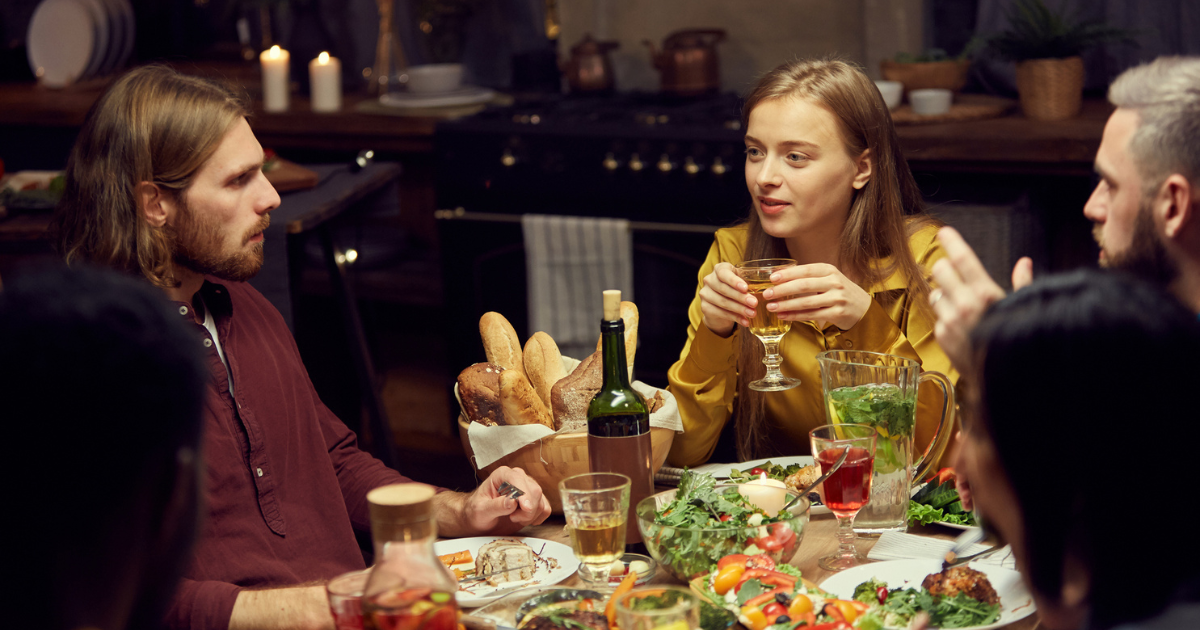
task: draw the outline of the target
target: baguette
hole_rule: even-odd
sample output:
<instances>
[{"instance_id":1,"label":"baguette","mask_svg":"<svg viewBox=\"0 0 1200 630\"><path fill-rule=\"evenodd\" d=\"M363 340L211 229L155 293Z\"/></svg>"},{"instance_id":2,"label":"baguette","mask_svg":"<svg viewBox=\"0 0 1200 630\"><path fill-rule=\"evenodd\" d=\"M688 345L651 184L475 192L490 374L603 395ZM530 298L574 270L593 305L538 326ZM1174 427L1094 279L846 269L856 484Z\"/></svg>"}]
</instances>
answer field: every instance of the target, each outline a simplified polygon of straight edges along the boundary
<instances>
[{"instance_id":1,"label":"baguette","mask_svg":"<svg viewBox=\"0 0 1200 630\"><path fill-rule=\"evenodd\" d=\"M632 379L637 342L639 315L638 310L635 303L627 301L621 301L621 316L624 323L625 329L624 335L625 339L625 350L627 362L627 368ZM597 351L602 351L602 336L597 345Z\"/></svg>"},{"instance_id":2,"label":"baguette","mask_svg":"<svg viewBox=\"0 0 1200 630\"><path fill-rule=\"evenodd\" d=\"M525 346L523 353L523 363L526 374L542 402L548 407L551 405L551 392L553 385L566 376L561 354L555 342L547 333L539 331L530 337Z\"/></svg>"},{"instance_id":3,"label":"baguette","mask_svg":"<svg viewBox=\"0 0 1200 630\"><path fill-rule=\"evenodd\" d=\"M568 432L583 431L587 429L587 411L591 400L600 389L603 383L603 361L601 352L596 352L586 358L569 374L554 385L551 394L554 426L555 430L563 430Z\"/></svg>"},{"instance_id":4,"label":"baguette","mask_svg":"<svg viewBox=\"0 0 1200 630\"><path fill-rule=\"evenodd\" d=\"M513 370L524 374L521 344L513 326L504 316L496 312L487 312L481 318L479 324L480 333L488 362L496 364L508 370Z\"/></svg>"},{"instance_id":5,"label":"baguette","mask_svg":"<svg viewBox=\"0 0 1200 630\"><path fill-rule=\"evenodd\" d=\"M515 370L506 370L500 374L500 401L503 408L505 424L511 425L542 424L552 429L554 428L554 422L550 411L538 396L529 380L522 372Z\"/></svg>"}]
</instances>

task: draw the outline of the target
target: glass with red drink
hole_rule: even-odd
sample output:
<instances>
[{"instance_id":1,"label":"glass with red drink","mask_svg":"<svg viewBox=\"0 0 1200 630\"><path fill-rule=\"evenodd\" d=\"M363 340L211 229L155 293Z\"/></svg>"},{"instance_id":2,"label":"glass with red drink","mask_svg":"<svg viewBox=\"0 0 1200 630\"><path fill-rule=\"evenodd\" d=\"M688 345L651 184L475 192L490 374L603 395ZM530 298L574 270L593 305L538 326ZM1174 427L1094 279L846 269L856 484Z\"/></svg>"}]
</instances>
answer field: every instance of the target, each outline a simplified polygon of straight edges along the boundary
<instances>
[{"instance_id":1,"label":"glass with red drink","mask_svg":"<svg viewBox=\"0 0 1200 630\"><path fill-rule=\"evenodd\" d=\"M364 569L343 574L329 581L326 586L330 608L335 624L336 630L363 630L363 618L361 610L361 600L370 570Z\"/></svg>"},{"instance_id":2,"label":"glass with red drink","mask_svg":"<svg viewBox=\"0 0 1200 630\"><path fill-rule=\"evenodd\" d=\"M877 433L874 427L861 424L833 424L817 427L809 433L814 458L824 473L828 472L845 452L847 458L836 471L821 484L820 492L822 501L838 519L839 550L834 554L820 559L817 564L825 570L840 570L865 563L867 559L857 549L854 543L856 535L852 527L853 519L860 509L870 501Z\"/></svg>"}]
</instances>

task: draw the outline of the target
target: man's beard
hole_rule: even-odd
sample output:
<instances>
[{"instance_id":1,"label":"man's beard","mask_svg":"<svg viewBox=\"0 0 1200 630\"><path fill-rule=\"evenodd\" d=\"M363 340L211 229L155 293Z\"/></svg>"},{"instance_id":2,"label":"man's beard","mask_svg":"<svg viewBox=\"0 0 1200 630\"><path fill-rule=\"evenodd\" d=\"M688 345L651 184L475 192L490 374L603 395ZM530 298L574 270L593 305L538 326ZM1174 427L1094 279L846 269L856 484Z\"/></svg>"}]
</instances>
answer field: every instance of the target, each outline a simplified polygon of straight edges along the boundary
<instances>
[{"instance_id":1,"label":"man's beard","mask_svg":"<svg viewBox=\"0 0 1200 630\"><path fill-rule=\"evenodd\" d=\"M265 230L269 223L269 215L263 215L258 225L238 238L239 252L226 256L221 250L223 243L221 228L218 224L206 220L192 211L181 197L178 226L169 229L172 240L174 262L179 266L203 275L210 275L228 281L245 281L253 277L261 269L264 258L262 242L256 243L248 250L242 250L252 236Z\"/></svg>"},{"instance_id":2,"label":"man's beard","mask_svg":"<svg viewBox=\"0 0 1200 630\"><path fill-rule=\"evenodd\" d=\"M1143 199L1139 204L1138 213L1135 219L1133 235L1129 246L1122 252L1106 252L1106 267L1125 271L1165 287L1169 285L1177 278L1179 271L1175 262L1167 252L1156 230L1152 216L1150 199Z\"/></svg>"}]
</instances>

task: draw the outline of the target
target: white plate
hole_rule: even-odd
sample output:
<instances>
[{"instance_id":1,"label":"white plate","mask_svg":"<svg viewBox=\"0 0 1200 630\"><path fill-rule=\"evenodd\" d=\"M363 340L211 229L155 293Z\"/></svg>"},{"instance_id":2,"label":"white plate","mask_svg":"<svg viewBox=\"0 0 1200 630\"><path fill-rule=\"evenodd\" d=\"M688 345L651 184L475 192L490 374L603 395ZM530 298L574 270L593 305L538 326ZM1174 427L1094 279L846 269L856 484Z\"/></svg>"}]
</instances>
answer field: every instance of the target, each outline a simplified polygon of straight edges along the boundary
<instances>
[{"instance_id":1,"label":"white plate","mask_svg":"<svg viewBox=\"0 0 1200 630\"><path fill-rule=\"evenodd\" d=\"M92 60L96 38L96 25L87 6L76 0L45 0L35 10L27 32L27 57L34 74L42 85L52 88L61 88L82 79Z\"/></svg>"},{"instance_id":2,"label":"white plate","mask_svg":"<svg viewBox=\"0 0 1200 630\"><path fill-rule=\"evenodd\" d=\"M94 36L93 49L90 61L84 73L84 78L91 78L100 75L109 55L110 41L110 31L108 11L101 0L77 0L89 10L94 28Z\"/></svg>"},{"instance_id":3,"label":"white plate","mask_svg":"<svg viewBox=\"0 0 1200 630\"><path fill-rule=\"evenodd\" d=\"M723 472L713 474L719 479L723 477L727 479L732 469L744 470L762 465L769 462L773 464L786 467L794 464L802 467L811 465L815 462L811 456L788 456L784 457L777 457L747 461L747 462L723 465ZM822 504L813 504L810 509L810 515L829 514L830 510Z\"/></svg>"},{"instance_id":4,"label":"white plate","mask_svg":"<svg viewBox=\"0 0 1200 630\"><path fill-rule=\"evenodd\" d=\"M850 568L830 577L820 584L821 588L841 598L852 599L855 587L872 578L886 582L889 589L904 588L920 588L925 576L941 571L941 561L936 559L914 559L877 562ZM971 567L985 574L1000 597L1001 617L993 624L981 626L972 626L970 630L988 630L1004 626L1026 617L1035 612L1035 605L1018 572L998 566L972 562Z\"/></svg>"},{"instance_id":5,"label":"white plate","mask_svg":"<svg viewBox=\"0 0 1200 630\"><path fill-rule=\"evenodd\" d=\"M434 551L439 556L466 550L471 552L472 558L477 558L479 549L487 543L503 538L517 540L530 546L543 560L557 562L557 567L552 569L548 567L546 562L537 562L533 576L529 580L507 583L497 586L492 586L483 581L474 582L461 586L455 597L460 607L469 608L478 607L496 600L517 589L533 586L557 584L573 574L578 568L579 562L571 548L563 544L538 538L489 536L445 540L434 543Z\"/></svg>"},{"instance_id":6,"label":"white plate","mask_svg":"<svg viewBox=\"0 0 1200 630\"><path fill-rule=\"evenodd\" d=\"M440 93L421 93L395 92L386 94L380 97L380 103L387 106L402 108L424 108L469 105L488 102L495 96L495 92L489 89L475 86L465 86L456 90Z\"/></svg>"}]
</instances>

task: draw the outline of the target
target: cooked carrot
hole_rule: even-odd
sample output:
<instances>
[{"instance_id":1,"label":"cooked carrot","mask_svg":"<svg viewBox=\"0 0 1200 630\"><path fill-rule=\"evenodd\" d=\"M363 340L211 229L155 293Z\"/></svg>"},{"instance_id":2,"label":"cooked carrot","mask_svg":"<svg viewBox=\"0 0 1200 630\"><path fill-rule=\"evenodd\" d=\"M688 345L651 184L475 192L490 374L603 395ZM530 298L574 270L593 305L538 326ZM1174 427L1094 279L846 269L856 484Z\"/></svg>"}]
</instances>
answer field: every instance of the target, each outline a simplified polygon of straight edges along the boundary
<instances>
[{"instance_id":1,"label":"cooked carrot","mask_svg":"<svg viewBox=\"0 0 1200 630\"><path fill-rule=\"evenodd\" d=\"M630 570L621 582L614 590L605 607L605 616L607 617L610 629L617 628L616 617L616 601L624 594L632 590L638 576L636 571Z\"/></svg>"},{"instance_id":2,"label":"cooked carrot","mask_svg":"<svg viewBox=\"0 0 1200 630\"><path fill-rule=\"evenodd\" d=\"M448 566L465 563L469 563L473 562L470 550L465 550L458 552L439 556L439 560L445 565Z\"/></svg>"}]
</instances>

